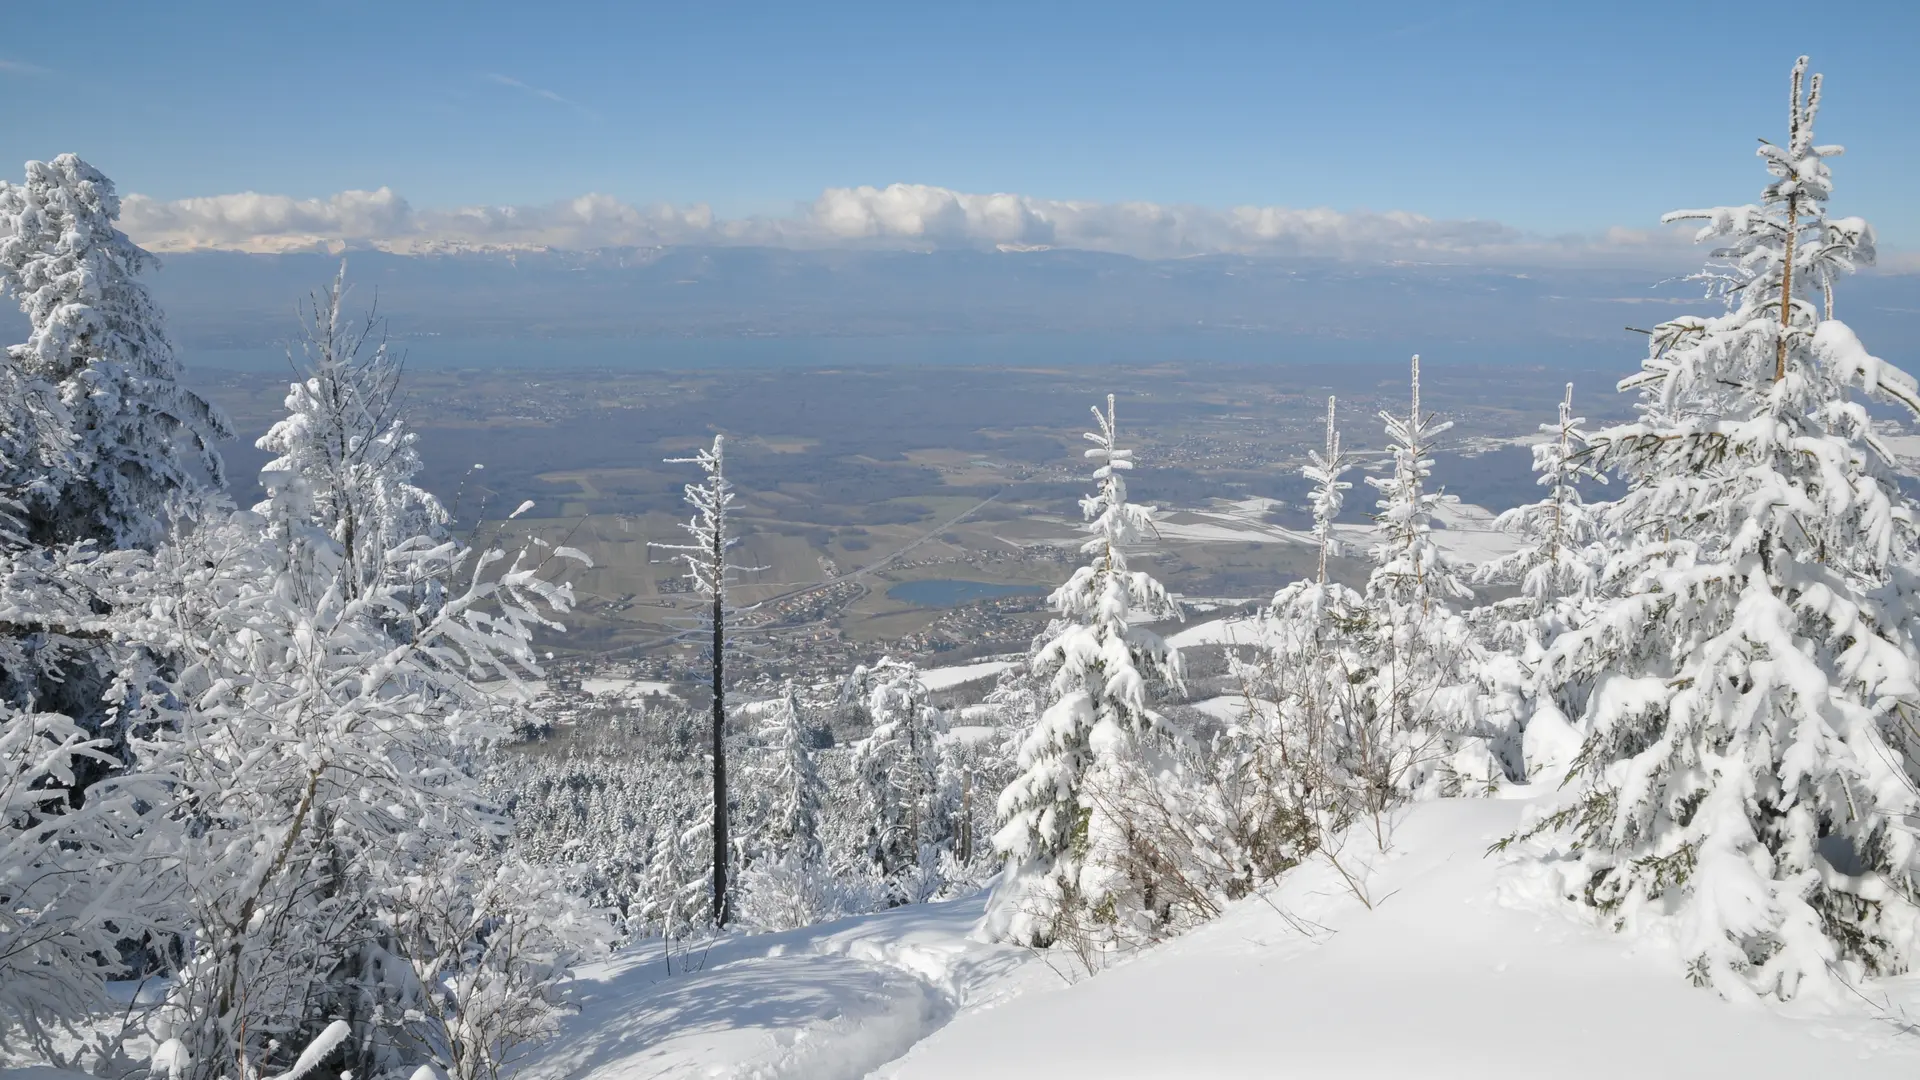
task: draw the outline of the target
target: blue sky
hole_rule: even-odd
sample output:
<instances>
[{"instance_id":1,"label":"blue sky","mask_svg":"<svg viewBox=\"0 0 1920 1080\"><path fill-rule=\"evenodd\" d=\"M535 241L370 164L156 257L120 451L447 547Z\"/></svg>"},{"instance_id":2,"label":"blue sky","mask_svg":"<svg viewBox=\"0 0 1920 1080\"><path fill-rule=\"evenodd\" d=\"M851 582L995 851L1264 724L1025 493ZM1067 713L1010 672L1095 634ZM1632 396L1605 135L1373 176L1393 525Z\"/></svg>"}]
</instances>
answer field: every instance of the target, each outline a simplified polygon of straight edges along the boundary
<instances>
[{"instance_id":1,"label":"blue sky","mask_svg":"<svg viewBox=\"0 0 1920 1080\"><path fill-rule=\"evenodd\" d=\"M1493 219L1537 234L1649 225L1668 207L1748 200L1760 184L1754 137L1782 135L1787 67L1804 50L1830 79L1820 138L1846 144L1835 209L1870 216L1888 247L1920 248L1912 180L1920 160L1920 3L1782 3L1296 4L360 4L195 3L91 5L100 18L80 33L17 35L0 44L0 163L76 150L135 192L165 200L251 190L306 198L387 185L415 206L532 205L598 191L630 203L707 203L721 217L788 214L829 187L902 181L1053 199L1414 211L1438 219Z\"/></svg>"}]
</instances>

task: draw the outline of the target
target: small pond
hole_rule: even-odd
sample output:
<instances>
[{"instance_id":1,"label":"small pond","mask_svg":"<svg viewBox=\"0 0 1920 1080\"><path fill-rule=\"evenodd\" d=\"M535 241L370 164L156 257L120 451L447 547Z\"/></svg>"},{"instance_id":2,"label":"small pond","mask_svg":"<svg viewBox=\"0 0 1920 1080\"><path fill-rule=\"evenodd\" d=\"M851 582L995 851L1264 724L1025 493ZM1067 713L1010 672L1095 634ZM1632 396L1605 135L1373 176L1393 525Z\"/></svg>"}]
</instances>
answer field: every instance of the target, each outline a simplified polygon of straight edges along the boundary
<instances>
[{"instance_id":1,"label":"small pond","mask_svg":"<svg viewBox=\"0 0 1920 1080\"><path fill-rule=\"evenodd\" d=\"M921 607L952 607L983 600L1011 596L1044 595L1052 591L1044 586L999 584L988 582L948 579L929 579L899 583L889 588L885 594L891 599Z\"/></svg>"}]
</instances>

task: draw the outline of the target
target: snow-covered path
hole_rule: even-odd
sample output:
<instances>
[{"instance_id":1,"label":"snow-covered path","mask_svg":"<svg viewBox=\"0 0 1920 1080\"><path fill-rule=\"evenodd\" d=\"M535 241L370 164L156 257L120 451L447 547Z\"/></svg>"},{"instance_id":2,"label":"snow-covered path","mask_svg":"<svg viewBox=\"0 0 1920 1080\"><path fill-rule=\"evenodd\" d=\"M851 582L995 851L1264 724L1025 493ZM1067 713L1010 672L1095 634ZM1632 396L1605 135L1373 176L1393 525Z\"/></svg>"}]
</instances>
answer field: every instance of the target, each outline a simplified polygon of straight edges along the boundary
<instances>
[{"instance_id":1,"label":"snow-covered path","mask_svg":"<svg viewBox=\"0 0 1920 1080\"><path fill-rule=\"evenodd\" d=\"M1343 868L1363 882L1369 909L1325 860L1298 867L1264 896L1244 900L1204 927L1071 985L1062 971L1025 951L969 941L986 897L906 908L783 934L726 939L684 974L667 975L657 946L590 968L578 986L583 1011L518 1074L525 1080L638 1080L656 1077L937 1080L966 1078L1329 1077L1353 1080L1521 1075L1592 1080L1841 1075L1869 1080L1920 1075L1920 1030L1888 1015L1920 1012L1920 977L1882 981L1871 990L1886 1008L1848 1001L1823 1014L1808 1006L1732 1005L1685 982L1682 962L1658 942L1631 939L1593 927L1551 894L1546 877L1485 854L1489 843L1512 832L1527 803L1518 799L1461 799L1419 804L1400 815L1386 856L1357 836L1340 855Z\"/></svg>"},{"instance_id":2,"label":"snow-covered path","mask_svg":"<svg viewBox=\"0 0 1920 1080\"><path fill-rule=\"evenodd\" d=\"M983 912L985 894L952 902L916 906L785 933L724 939L704 953L676 954L671 977L657 943L584 969L575 989L580 1012L516 1074L520 1080L640 1080L658 1077L711 1077L820 1080L861 1077L904 1052L952 1018L961 1007L977 1005L1024 981L1017 976L1030 962L1024 951L972 942L966 937Z\"/></svg>"}]
</instances>

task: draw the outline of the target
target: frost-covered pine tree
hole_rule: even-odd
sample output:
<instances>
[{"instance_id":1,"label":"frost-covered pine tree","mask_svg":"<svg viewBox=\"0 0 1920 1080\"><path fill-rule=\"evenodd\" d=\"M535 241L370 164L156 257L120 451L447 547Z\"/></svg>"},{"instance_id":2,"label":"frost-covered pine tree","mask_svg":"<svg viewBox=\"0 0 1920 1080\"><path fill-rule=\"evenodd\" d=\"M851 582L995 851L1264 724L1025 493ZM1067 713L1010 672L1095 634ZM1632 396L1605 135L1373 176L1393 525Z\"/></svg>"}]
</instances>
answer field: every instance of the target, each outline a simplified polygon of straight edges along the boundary
<instances>
[{"instance_id":1,"label":"frost-covered pine tree","mask_svg":"<svg viewBox=\"0 0 1920 1080\"><path fill-rule=\"evenodd\" d=\"M1436 438L1453 426L1421 411L1419 356L1412 358L1410 410L1404 415L1381 411L1395 466L1390 476L1366 478L1380 493L1365 605L1370 626L1365 653L1368 666L1366 715L1356 736L1375 807L1400 796L1455 791L1464 779L1485 780L1491 765L1483 742L1472 739L1476 723L1469 681L1474 663L1465 623L1451 605L1473 595L1432 539L1432 520L1439 507L1457 500L1429 487Z\"/></svg>"},{"instance_id":2,"label":"frost-covered pine tree","mask_svg":"<svg viewBox=\"0 0 1920 1080\"><path fill-rule=\"evenodd\" d=\"M1567 383L1556 422L1539 426L1548 438L1533 445L1532 454L1536 484L1547 489L1544 499L1502 512L1494 526L1525 541L1516 552L1486 564L1479 573L1484 580L1513 581L1521 587L1519 602L1506 610L1524 618L1539 617L1566 599L1585 596L1592 590L1598 570L1594 545L1600 531L1600 517L1584 502L1579 483L1606 484L1606 477L1593 466L1585 418L1573 415L1573 383Z\"/></svg>"},{"instance_id":3,"label":"frost-covered pine tree","mask_svg":"<svg viewBox=\"0 0 1920 1080\"><path fill-rule=\"evenodd\" d=\"M794 685L788 681L780 697L762 712L759 731L760 759L752 777L760 799L758 857L742 872L742 914L751 924L769 930L793 929L839 914L837 889L832 881L820 835L820 820L826 808L827 790L814 761L809 730Z\"/></svg>"},{"instance_id":4,"label":"frost-covered pine tree","mask_svg":"<svg viewBox=\"0 0 1920 1080\"><path fill-rule=\"evenodd\" d=\"M760 844L773 857L816 862L821 855L819 820L825 797L824 786L814 763L811 736L791 681L763 716L759 732L763 755L756 779L758 787L765 797Z\"/></svg>"},{"instance_id":5,"label":"frost-covered pine tree","mask_svg":"<svg viewBox=\"0 0 1920 1080\"><path fill-rule=\"evenodd\" d=\"M1341 546L1334 529L1351 483L1341 479L1354 463L1351 455L1343 448L1336 424L1336 398L1329 396L1324 449L1309 452L1310 463L1302 473L1314 485L1310 498L1314 516L1313 530L1317 551L1316 577L1293 582L1276 594L1270 609L1270 618L1287 626L1303 646L1318 647L1332 621L1348 617L1360 607L1360 597L1349 588L1329 579L1330 560L1339 554Z\"/></svg>"},{"instance_id":6,"label":"frost-covered pine tree","mask_svg":"<svg viewBox=\"0 0 1920 1080\"><path fill-rule=\"evenodd\" d=\"M1265 618L1265 654L1236 668L1251 704L1256 696L1271 704L1271 708L1251 708L1243 723L1228 733L1230 750L1243 755L1265 789L1260 796L1279 799L1278 811L1323 834L1338 830L1352 810L1366 727L1358 721L1363 705L1354 676L1367 670L1365 656L1366 605L1360 594L1330 577L1330 560L1341 552L1335 526L1351 484L1341 478L1354 464L1336 428L1336 399L1329 397L1323 450L1312 451L1304 475L1313 485L1311 497L1318 554L1316 576L1289 584L1277 592Z\"/></svg>"},{"instance_id":7,"label":"frost-covered pine tree","mask_svg":"<svg viewBox=\"0 0 1920 1080\"><path fill-rule=\"evenodd\" d=\"M175 497L202 490L203 475L216 487L224 481L215 442L232 434L221 412L179 383L180 369L163 327L161 313L138 276L157 262L116 227L121 204L110 180L78 157L66 153L49 162L28 162L24 185L0 183L0 289L14 295L32 325L29 340L8 350L9 358L26 380L36 407L48 407L41 419L62 429L45 437L60 445L58 458L17 486L30 539L51 545L90 538L111 547L151 546L159 541Z\"/></svg>"},{"instance_id":8,"label":"frost-covered pine tree","mask_svg":"<svg viewBox=\"0 0 1920 1080\"><path fill-rule=\"evenodd\" d=\"M665 939L670 950L674 941L711 934L717 925L714 915L711 866L713 806L708 799L701 797L677 802L669 808L655 834L643 888L645 896L643 919L645 925Z\"/></svg>"},{"instance_id":9,"label":"frost-covered pine tree","mask_svg":"<svg viewBox=\"0 0 1920 1080\"><path fill-rule=\"evenodd\" d=\"M1038 648L1031 667L1051 701L1021 745L1017 776L1001 795L995 846L1007 858L1007 868L990 904L987 931L1002 940L1045 945L1080 927L1092 933L1134 913L1119 910L1125 885L1115 846L1123 843L1125 824L1102 811L1088 788L1102 772L1115 772L1136 755L1140 739L1162 723L1147 699L1150 680L1181 689L1184 675L1178 653L1143 624L1180 615L1176 602L1154 577L1128 568L1126 550L1153 533L1153 507L1128 502L1124 473L1133 468L1132 451L1119 446L1112 395L1104 410L1094 407L1097 431L1087 433L1097 490L1080 502L1091 535L1081 549L1092 558L1048 598L1058 617L1053 637Z\"/></svg>"},{"instance_id":10,"label":"frost-covered pine tree","mask_svg":"<svg viewBox=\"0 0 1920 1080\"><path fill-rule=\"evenodd\" d=\"M1488 714L1505 713L1511 722L1498 751L1515 773L1534 780L1543 769L1570 763L1579 740L1566 716L1579 708L1577 687L1543 685L1545 651L1558 635L1582 623L1604 559L1599 509L1585 502L1579 484L1605 485L1607 477L1594 467L1585 418L1573 415L1573 384L1568 384L1555 422L1539 426L1546 438L1531 448L1537 484L1547 490L1542 500L1507 510L1496 519L1496 527L1521 539L1519 550L1479 567L1478 580L1517 583L1521 594L1472 613L1489 652L1481 673Z\"/></svg>"},{"instance_id":11,"label":"frost-covered pine tree","mask_svg":"<svg viewBox=\"0 0 1920 1080\"><path fill-rule=\"evenodd\" d=\"M0 292L10 293L29 319L28 341L8 348L0 369L0 487L18 569L37 562L52 569L41 581L72 592L85 587L65 572L93 558L74 545L90 543L105 549L153 546L179 511L196 506L221 479L221 462L212 444L230 433L218 410L183 387L159 309L137 276L155 262L115 227L120 205L109 180L77 157L64 155L49 163L30 162L24 184L0 183ZM0 694L20 711L68 715L91 737L104 737L100 755L75 760L77 789L130 765L134 754L127 726L111 723L106 697L125 665L149 661L108 632L80 637L29 620L0 625ZM16 607L21 596L0 600Z\"/></svg>"},{"instance_id":12,"label":"frost-covered pine tree","mask_svg":"<svg viewBox=\"0 0 1920 1080\"><path fill-rule=\"evenodd\" d=\"M913 663L884 658L871 666L857 668L849 681L848 692L857 694L873 726L868 736L854 746L854 771L860 782L870 831L870 856L883 878L897 880L926 863L924 849L948 839L951 826L938 799L939 737L946 727L941 713L927 702L928 691Z\"/></svg>"},{"instance_id":13,"label":"frost-covered pine tree","mask_svg":"<svg viewBox=\"0 0 1920 1080\"><path fill-rule=\"evenodd\" d=\"M387 575L386 554L404 541L439 535L448 517L436 499L413 482L421 467L413 433L404 425L399 394L402 364L377 337L381 325L372 315L356 326L341 312L346 290L344 261L328 291L312 296L299 357L287 357L301 378L288 387L286 413L256 444L276 456L262 471L268 485L278 476L296 475L307 487L304 524L321 530L331 541L339 563L333 574L350 600ZM256 513L269 513L271 500L256 506Z\"/></svg>"},{"instance_id":14,"label":"frost-covered pine tree","mask_svg":"<svg viewBox=\"0 0 1920 1080\"><path fill-rule=\"evenodd\" d=\"M1658 327L1642 372L1621 385L1640 390L1639 419L1594 433L1600 459L1624 478L1627 490L1606 516L1614 552L1604 574L1605 599L1586 624L1559 637L1548 659L1555 682L1591 681L1570 803L1540 824L1559 838L1566 885L1620 929L1663 926L1688 957L1691 977L1726 994L1828 997L1861 973L1905 970L1916 949L1915 743L1920 667L1913 631L1920 581L1914 574L1915 518L1858 394L1920 415L1920 390L1911 376L1871 355L1833 312L1835 279L1872 256L1873 231L1860 219L1828 217L1832 147L1813 142L1821 79L1795 63L1787 142L1758 151L1771 177L1757 205L1673 212L1666 221L1704 221L1697 238L1719 242L1706 277L1727 305L1723 315L1679 318Z\"/></svg>"}]
</instances>

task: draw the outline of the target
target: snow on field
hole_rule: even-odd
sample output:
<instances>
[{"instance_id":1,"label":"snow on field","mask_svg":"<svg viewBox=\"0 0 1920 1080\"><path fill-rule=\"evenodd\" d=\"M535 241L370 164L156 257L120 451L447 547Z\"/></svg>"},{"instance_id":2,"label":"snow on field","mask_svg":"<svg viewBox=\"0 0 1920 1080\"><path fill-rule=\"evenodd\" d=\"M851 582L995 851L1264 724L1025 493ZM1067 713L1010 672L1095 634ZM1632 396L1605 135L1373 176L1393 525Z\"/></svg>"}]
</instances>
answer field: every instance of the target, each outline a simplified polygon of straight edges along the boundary
<instances>
[{"instance_id":1,"label":"snow on field","mask_svg":"<svg viewBox=\"0 0 1920 1080\"><path fill-rule=\"evenodd\" d=\"M1196 931L1086 978L1068 959L970 940L985 897L907 908L783 934L727 938L669 976L657 943L589 968L577 984L582 1011L517 1074L525 1080L639 1080L656 1077L943 1080L951 1078L1332 1077L1355 1080L1529 1075L1583 1080L1842 1075L1867 1080L1920 1075L1920 1035L1864 1002L1822 1015L1802 1006L1733 1005L1687 983L1679 957L1593 926L1551 893L1543 876L1486 849L1518 825L1526 801L1463 799L1421 804L1398 816L1385 856L1362 833L1337 852L1342 866L1361 880L1365 903L1326 861L1315 860ZM1920 979L1876 984L1892 1009L1920 1007Z\"/></svg>"},{"instance_id":2,"label":"snow on field","mask_svg":"<svg viewBox=\"0 0 1920 1080\"><path fill-rule=\"evenodd\" d=\"M1247 719L1250 711L1257 711L1264 720L1271 721L1278 717L1278 707L1272 700L1252 699L1242 695L1224 695L1191 703L1191 707L1209 716L1228 723L1239 723Z\"/></svg>"},{"instance_id":3,"label":"snow on field","mask_svg":"<svg viewBox=\"0 0 1920 1080\"><path fill-rule=\"evenodd\" d=\"M1494 528L1495 513L1478 505L1463 503L1443 503L1434 514L1435 523L1445 528L1436 528L1432 535L1435 543L1444 553L1468 564L1479 564L1515 552L1521 545L1519 538ZM1370 535L1371 530L1365 527L1357 527Z\"/></svg>"},{"instance_id":4,"label":"snow on field","mask_svg":"<svg viewBox=\"0 0 1920 1080\"><path fill-rule=\"evenodd\" d=\"M1265 499L1251 499L1234 502L1217 502L1206 509L1173 511L1156 520L1156 527L1163 538L1196 542L1266 542L1311 545L1317 542L1310 532L1283 528L1265 521L1265 514L1275 502ZM1469 564L1484 562L1517 550L1518 542L1509 535L1492 528L1496 513L1471 503L1443 504L1434 516L1438 526L1433 533L1435 544L1445 553ZM1370 524L1336 525L1336 536L1349 551L1363 552L1375 539Z\"/></svg>"},{"instance_id":5,"label":"snow on field","mask_svg":"<svg viewBox=\"0 0 1920 1080\"><path fill-rule=\"evenodd\" d=\"M1260 643L1264 636L1263 621L1257 617L1229 617L1191 626L1167 637L1167 644L1180 649L1219 644L1252 645Z\"/></svg>"},{"instance_id":6,"label":"snow on field","mask_svg":"<svg viewBox=\"0 0 1920 1080\"><path fill-rule=\"evenodd\" d=\"M1880 441L1895 458L1900 465L1910 471L1920 469L1920 434L1883 433L1879 435Z\"/></svg>"},{"instance_id":7,"label":"snow on field","mask_svg":"<svg viewBox=\"0 0 1920 1080\"><path fill-rule=\"evenodd\" d=\"M581 1010L516 1073L517 1080L641 1080L672 1077L817 1080L861 1077L905 1051L965 1008L985 1007L1006 995L1058 978L1021 949L973 942L967 936L984 911L985 893L967 899L905 908L786 933L725 938L704 953L676 954L671 976L657 942L585 969L575 986Z\"/></svg>"},{"instance_id":8,"label":"snow on field","mask_svg":"<svg viewBox=\"0 0 1920 1080\"><path fill-rule=\"evenodd\" d=\"M616 695L641 696L656 694L677 697L672 684L664 681L628 679L587 678L581 680L581 689L587 693L597 695Z\"/></svg>"},{"instance_id":9,"label":"snow on field","mask_svg":"<svg viewBox=\"0 0 1920 1080\"><path fill-rule=\"evenodd\" d=\"M638 697L653 694L661 694L675 698L679 697L672 684L664 681L602 678L583 678L580 684L582 692L598 696L614 695ZM548 682L543 679L521 680L520 685L533 700L543 697L549 692ZM503 695L510 694L509 683L503 680L479 683L481 689Z\"/></svg>"},{"instance_id":10,"label":"snow on field","mask_svg":"<svg viewBox=\"0 0 1920 1080\"><path fill-rule=\"evenodd\" d=\"M1016 665L1017 661L1010 659L1000 659L969 664L928 669L919 673L923 684L930 690L942 690L994 677Z\"/></svg>"}]
</instances>

